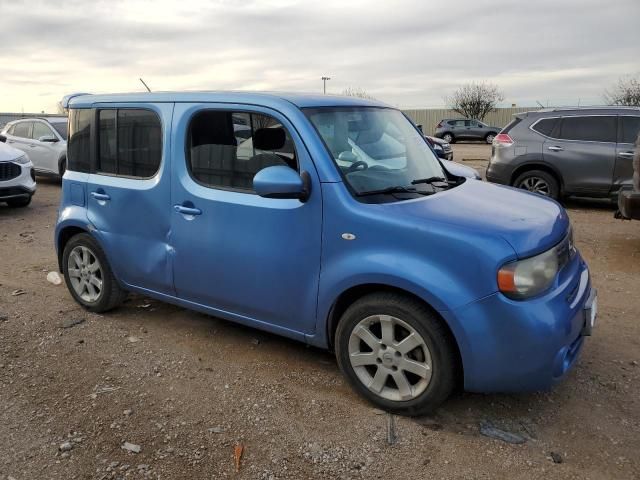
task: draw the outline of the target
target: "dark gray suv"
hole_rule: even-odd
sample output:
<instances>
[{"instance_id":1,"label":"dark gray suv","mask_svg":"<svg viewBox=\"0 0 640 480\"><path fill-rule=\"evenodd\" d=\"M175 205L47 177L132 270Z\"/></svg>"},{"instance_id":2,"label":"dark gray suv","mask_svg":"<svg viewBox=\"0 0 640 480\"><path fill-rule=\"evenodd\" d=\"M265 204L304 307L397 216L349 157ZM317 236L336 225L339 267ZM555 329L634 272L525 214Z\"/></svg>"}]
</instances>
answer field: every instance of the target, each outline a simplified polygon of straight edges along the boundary
<instances>
[{"instance_id":1,"label":"dark gray suv","mask_svg":"<svg viewBox=\"0 0 640 480\"><path fill-rule=\"evenodd\" d=\"M494 138L501 128L487 125L475 119L442 119L436 127L435 136L449 143L454 143L460 140L483 140L491 144Z\"/></svg>"},{"instance_id":2,"label":"dark gray suv","mask_svg":"<svg viewBox=\"0 0 640 480\"><path fill-rule=\"evenodd\" d=\"M566 196L615 197L622 186L631 184L633 172L632 161L634 153L634 144L640 129L640 107L592 107L590 108L548 109L520 114L495 137L492 147L492 155L486 173L487 181L514 186L557 199Z\"/></svg>"}]
</instances>

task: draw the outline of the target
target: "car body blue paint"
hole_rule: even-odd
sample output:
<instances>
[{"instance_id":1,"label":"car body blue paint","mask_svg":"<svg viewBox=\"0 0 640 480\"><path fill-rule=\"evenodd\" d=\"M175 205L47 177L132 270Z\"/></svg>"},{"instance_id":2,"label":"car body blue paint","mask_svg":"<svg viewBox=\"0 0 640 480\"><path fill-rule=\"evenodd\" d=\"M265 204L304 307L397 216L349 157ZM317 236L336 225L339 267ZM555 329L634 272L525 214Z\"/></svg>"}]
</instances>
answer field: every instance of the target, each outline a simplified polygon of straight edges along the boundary
<instances>
[{"instance_id":1,"label":"car body blue paint","mask_svg":"<svg viewBox=\"0 0 640 480\"><path fill-rule=\"evenodd\" d=\"M71 226L86 229L100 242L119 281L129 289L189 308L327 348L330 343L327 328L331 309L342 293L358 285L380 284L408 291L433 307L447 323L457 342L463 363L466 389L477 391L517 391L547 388L564 376L582 348L582 310L591 290L588 269L577 252L559 274L552 288L534 299L514 302L498 292L496 274L504 263L541 253L561 241L570 226L565 210L555 202L520 191L472 180L432 196L380 204L362 203L350 194L321 139L300 108L327 106L385 106L377 102L343 97L231 92L196 92L107 95L82 95L69 99L69 108L96 108L102 106L145 106L159 113L163 130L163 157L159 172L151 179L139 180L67 171L64 178L60 213L56 230L56 248L63 230ZM185 143L190 117L204 109L262 112L277 118L290 133L295 144L301 171L307 171L312 192L305 203L295 199L270 199L237 191L207 188L194 180L186 169ZM175 211L175 205L198 208L202 213L196 217ZM85 208L77 200L77 184L85 185ZM103 192L111 197L107 202L92 198L90 192ZM568 299L577 290L578 298Z\"/></svg>"}]
</instances>

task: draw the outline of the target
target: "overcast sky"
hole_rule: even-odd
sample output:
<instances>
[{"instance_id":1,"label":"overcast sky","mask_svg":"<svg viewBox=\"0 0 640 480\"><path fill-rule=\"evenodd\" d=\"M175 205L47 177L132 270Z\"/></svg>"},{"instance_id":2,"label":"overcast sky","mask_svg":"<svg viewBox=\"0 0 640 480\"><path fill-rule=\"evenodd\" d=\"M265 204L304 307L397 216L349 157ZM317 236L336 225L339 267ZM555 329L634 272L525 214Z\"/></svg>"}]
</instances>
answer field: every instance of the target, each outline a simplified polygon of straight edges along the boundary
<instances>
[{"instance_id":1,"label":"overcast sky","mask_svg":"<svg viewBox=\"0 0 640 480\"><path fill-rule=\"evenodd\" d=\"M216 0L175 2L119 0L96 1L58 0L51 2L0 0L0 111L54 111L57 100L69 92L105 92L142 91L138 78L142 76L153 90L191 90L232 89L322 92L321 75L331 76L327 91L340 94L348 86L359 87L379 99L401 107L443 106L445 96L467 81L493 81L504 91L505 105L534 106L536 101L557 105L602 103L602 92L621 76L640 75L640 0L432 1L422 0L382 1L340 0L304 1L282 0Z\"/></svg>"}]
</instances>

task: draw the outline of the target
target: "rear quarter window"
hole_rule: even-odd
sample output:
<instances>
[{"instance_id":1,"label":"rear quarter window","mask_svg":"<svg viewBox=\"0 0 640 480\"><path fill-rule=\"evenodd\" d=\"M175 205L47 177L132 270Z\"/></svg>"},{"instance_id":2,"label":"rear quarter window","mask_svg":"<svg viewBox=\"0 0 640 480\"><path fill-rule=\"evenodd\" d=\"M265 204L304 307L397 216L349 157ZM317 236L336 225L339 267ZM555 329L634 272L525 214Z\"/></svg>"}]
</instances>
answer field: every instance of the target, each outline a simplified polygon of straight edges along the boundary
<instances>
[{"instance_id":1,"label":"rear quarter window","mask_svg":"<svg viewBox=\"0 0 640 480\"><path fill-rule=\"evenodd\" d=\"M547 137L551 137L554 130L558 124L559 118L545 118L547 119L542 119L536 122L532 127L533 130Z\"/></svg>"},{"instance_id":2,"label":"rear quarter window","mask_svg":"<svg viewBox=\"0 0 640 480\"><path fill-rule=\"evenodd\" d=\"M90 171L91 155L91 125L93 121L94 111L89 109L71 109L69 116L69 139L67 149L67 169L73 171L88 173Z\"/></svg>"}]
</instances>

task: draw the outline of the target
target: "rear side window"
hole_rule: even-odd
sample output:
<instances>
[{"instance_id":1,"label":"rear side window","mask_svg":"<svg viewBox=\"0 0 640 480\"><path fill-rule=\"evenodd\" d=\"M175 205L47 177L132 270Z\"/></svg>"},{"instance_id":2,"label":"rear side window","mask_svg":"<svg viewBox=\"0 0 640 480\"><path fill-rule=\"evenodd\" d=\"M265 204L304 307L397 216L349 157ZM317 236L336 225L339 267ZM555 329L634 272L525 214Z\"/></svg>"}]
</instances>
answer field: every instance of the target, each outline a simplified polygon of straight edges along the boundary
<instances>
[{"instance_id":1,"label":"rear side window","mask_svg":"<svg viewBox=\"0 0 640 480\"><path fill-rule=\"evenodd\" d=\"M617 118L614 116L586 116L584 117L564 117L561 124L559 138L569 140L589 141L608 142L616 142L617 132Z\"/></svg>"},{"instance_id":2,"label":"rear side window","mask_svg":"<svg viewBox=\"0 0 640 480\"><path fill-rule=\"evenodd\" d=\"M13 129L13 135L17 137L26 138L30 138L30 134L31 126L32 122L22 122L15 124L15 125Z\"/></svg>"},{"instance_id":3,"label":"rear side window","mask_svg":"<svg viewBox=\"0 0 640 480\"><path fill-rule=\"evenodd\" d=\"M558 118L545 118L547 119L542 119L535 123L532 127L533 130L539 133L548 137L551 137L554 130L559 120Z\"/></svg>"},{"instance_id":4,"label":"rear side window","mask_svg":"<svg viewBox=\"0 0 640 480\"><path fill-rule=\"evenodd\" d=\"M640 117L634 116L621 116L621 134L620 143L624 143L635 144L638 138L640 131Z\"/></svg>"},{"instance_id":5,"label":"rear side window","mask_svg":"<svg viewBox=\"0 0 640 480\"><path fill-rule=\"evenodd\" d=\"M97 171L100 173L140 178L149 178L155 175L159 168L162 154L162 131L159 118L154 112L142 109L104 109L98 111L98 128Z\"/></svg>"},{"instance_id":6,"label":"rear side window","mask_svg":"<svg viewBox=\"0 0 640 480\"><path fill-rule=\"evenodd\" d=\"M91 125L94 114L93 110L87 109L71 109L69 115L69 139L67 147L67 170L89 173L90 170L91 140Z\"/></svg>"},{"instance_id":7,"label":"rear side window","mask_svg":"<svg viewBox=\"0 0 640 480\"><path fill-rule=\"evenodd\" d=\"M239 190L253 193L253 178L257 172L269 166L284 165L297 170L298 166L293 142L288 132L277 119L270 116L256 113L206 110L196 114L190 122L187 140L187 162L190 173L195 180L209 187Z\"/></svg>"}]
</instances>

